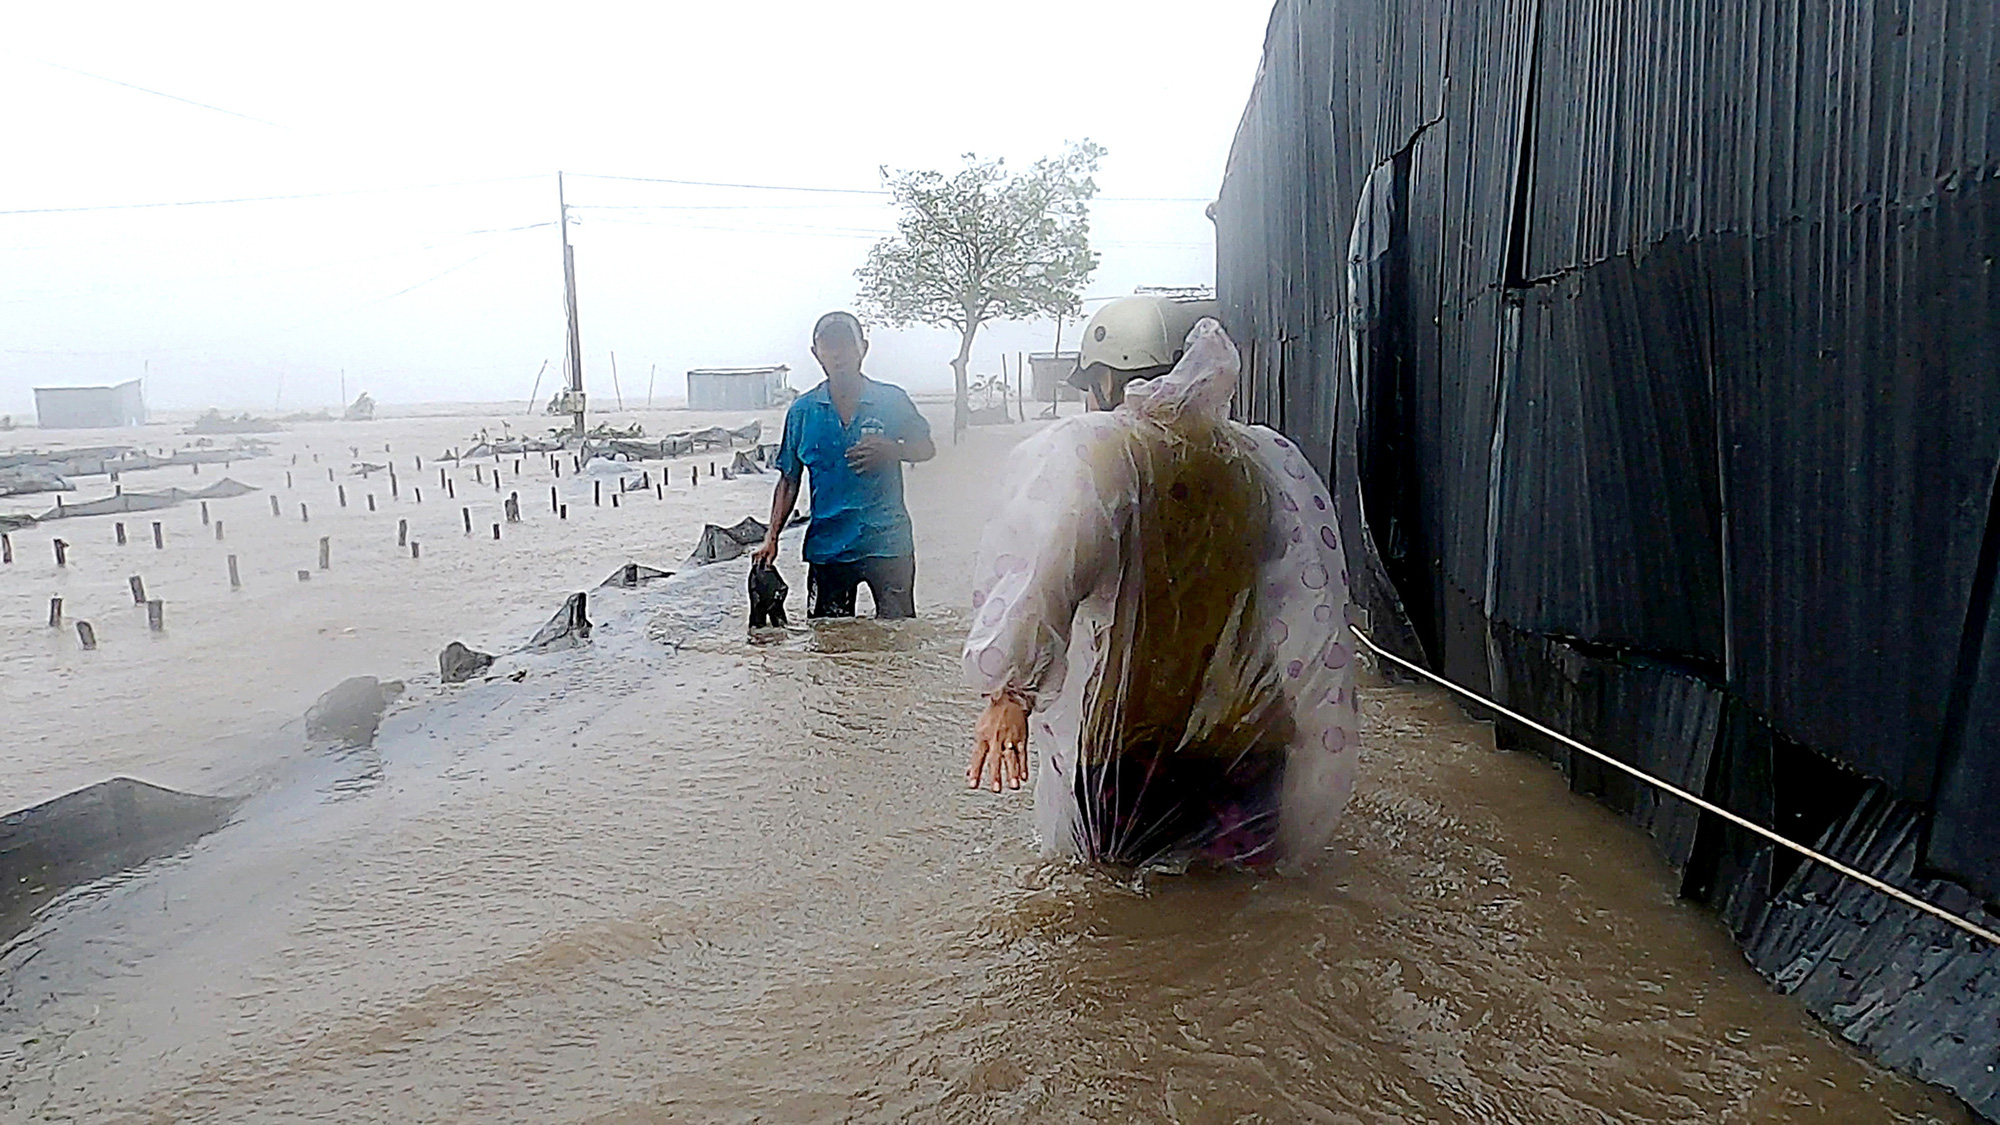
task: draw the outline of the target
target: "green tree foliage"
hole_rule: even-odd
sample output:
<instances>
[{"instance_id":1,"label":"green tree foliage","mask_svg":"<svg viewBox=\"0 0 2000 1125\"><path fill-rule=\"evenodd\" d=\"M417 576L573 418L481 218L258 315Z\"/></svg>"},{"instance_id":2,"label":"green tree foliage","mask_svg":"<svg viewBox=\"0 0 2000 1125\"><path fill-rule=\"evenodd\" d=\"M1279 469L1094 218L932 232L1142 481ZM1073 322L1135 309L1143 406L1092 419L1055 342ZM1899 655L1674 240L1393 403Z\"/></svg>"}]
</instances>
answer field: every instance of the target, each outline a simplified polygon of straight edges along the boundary
<instances>
[{"instance_id":1,"label":"green tree foliage","mask_svg":"<svg viewBox=\"0 0 2000 1125\"><path fill-rule=\"evenodd\" d=\"M968 408L968 359L979 328L989 321L1075 315L1081 310L1081 292L1098 260L1089 247L1088 203L1097 190L1092 176L1105 149L1085 139L1058 156L1039 159L1024 173L1010 174L1001 160L983 161L968 153L963 169L949 176L937 171L882 170L899 210L898 233L875 244L859 271L861 309L866 318L898 328L915 324L955 328L962 338L953 367L955 383L954 433L963 428Z\"/></svg>"}]
</instances>

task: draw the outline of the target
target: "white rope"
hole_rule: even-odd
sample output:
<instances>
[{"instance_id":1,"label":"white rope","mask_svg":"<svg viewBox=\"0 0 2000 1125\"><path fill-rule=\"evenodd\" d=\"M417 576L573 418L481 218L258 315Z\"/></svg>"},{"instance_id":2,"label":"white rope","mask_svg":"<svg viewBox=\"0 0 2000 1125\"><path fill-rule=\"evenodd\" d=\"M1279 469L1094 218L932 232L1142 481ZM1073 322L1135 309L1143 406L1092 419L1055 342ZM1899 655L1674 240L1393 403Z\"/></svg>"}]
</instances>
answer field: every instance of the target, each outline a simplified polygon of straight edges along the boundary
<instances>
[{"instance_id":1,"label":"white rope","mask_svg":"<svg viewBox=\"0 0 2000 1125\"><path fill-rule=\"evenodd\" d=\"M1630 765L1492 701L1380 647L1358 627L1352 630L1373 653L1585 754L1625 772L1635 778L1781 846L1994 945L2000 947L2000 934L1982 927L1903 890L1757 824L1715 804L1651 776Z\"/></svg>"}]
</instances>

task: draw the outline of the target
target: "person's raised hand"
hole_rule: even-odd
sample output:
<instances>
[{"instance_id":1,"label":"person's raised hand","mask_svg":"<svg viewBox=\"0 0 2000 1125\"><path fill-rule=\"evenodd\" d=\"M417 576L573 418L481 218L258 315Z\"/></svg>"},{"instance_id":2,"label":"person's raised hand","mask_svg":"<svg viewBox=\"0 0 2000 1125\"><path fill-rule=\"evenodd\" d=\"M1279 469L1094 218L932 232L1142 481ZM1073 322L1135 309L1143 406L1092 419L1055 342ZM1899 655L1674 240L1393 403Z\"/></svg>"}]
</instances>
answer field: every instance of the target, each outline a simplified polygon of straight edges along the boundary
<instances>
[{"instance_id":1,"label":"person's raised hand","mask_svg":"<svg viewBox=\"0 0 2000 1125\"><path fill-rule=\"evenodd\" d=\"M856 441L846 452L846 460L852 470L859 473L873 473L894 465L900 460L900 448L897 442L878 434L869 434Z\"/></svg>"},{"instance_id":2,"label":"person's raised hand","mask_svg":"<svg viewBox=\"0 0 2000 1125\"><path fill-rule=\"evenodd\" d=\"M1021 701L1010 695L1002 694L990 698L977 726L975 743L966 772L969 788L985 787L999 793L1003 788L1018 789L1027 778L1027 711Z\"/></svg>"}]
</instances>

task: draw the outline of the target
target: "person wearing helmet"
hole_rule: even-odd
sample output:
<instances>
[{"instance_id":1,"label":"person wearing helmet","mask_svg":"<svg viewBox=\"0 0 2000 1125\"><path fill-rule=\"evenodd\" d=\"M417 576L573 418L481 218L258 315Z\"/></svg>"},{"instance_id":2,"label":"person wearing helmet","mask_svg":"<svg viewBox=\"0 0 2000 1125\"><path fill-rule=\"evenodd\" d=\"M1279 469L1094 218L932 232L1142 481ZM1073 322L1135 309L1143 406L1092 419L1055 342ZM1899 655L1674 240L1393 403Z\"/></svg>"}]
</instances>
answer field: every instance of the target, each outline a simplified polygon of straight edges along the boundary
<instances>
[{"instance_id":1,"label":"person wearing helmet","mask_svg":"<svg viewBox=\"0 0 2000 1125\"><path fill-rule=\"evenodd\" d=\"M1102 409L1059 421L1019 444L998 480L999 495L975 562L972 621L962 653L966 678L986 699L965 777L972 787L1018 789L1027 778L1030 730L1037 748L1036 823L1045 850L1122 866L1265 865L1282 858L1309 860L1323 851L1348 797L1358 752L1346 570L1333 506L1321 478L1284 436L1227 418L1241 359L1217 321L1205 318L1177 342L1159 303L1103 310L1086 333L1083 375Z\"/></svg>"},{"instance_id":2,"label":"person wearing helmet","mask_svg":"<svg viewBox=\"0 0 2000 1125\"><path fill-rule=\"evenodd\" d=\"M1167 374L1181 358L1188 333L1201 318L1216 316L1216 302L1140 295L1113 300L1100 308L1085 327L1077 368L1067 383L1089 396L1093 410L1112 410L1123 401L1126 384Z\"/></svg>"}]
</instances>

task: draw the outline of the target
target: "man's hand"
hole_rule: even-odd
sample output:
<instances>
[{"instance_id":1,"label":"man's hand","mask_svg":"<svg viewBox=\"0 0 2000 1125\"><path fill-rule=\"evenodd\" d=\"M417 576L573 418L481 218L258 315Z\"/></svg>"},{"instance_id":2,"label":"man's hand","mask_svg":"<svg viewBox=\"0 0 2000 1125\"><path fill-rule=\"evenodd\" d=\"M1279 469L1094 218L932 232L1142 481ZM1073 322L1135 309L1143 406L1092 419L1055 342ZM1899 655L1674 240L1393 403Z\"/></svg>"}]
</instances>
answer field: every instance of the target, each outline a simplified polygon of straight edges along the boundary
<instances>
[{"instance_id":1,"label":"man's hand","mask_svg":"<svg viewBox=\"0 0 2000 1125\"><path fill-rule=\"evenodd\" d=\"M766 538L752 553L753 566L766 566L773 563L779 551L779 540L778 529L774 527L767 534Z\"/></svg>"},{"instance_id":2,"label":"man's hand","mask_svg":"<svg viewBox=\"0 0 2000 1125\"><path fill-rule=\"evenodd\" d=\"M991 698L978 724L975 744L966 773L969 788L986 787L996 793L1003 788L1018 789L1027 778L1027 714L1022 702L1009 694Z\"/></svg>"},{"instance_id":3,"label":"man's hand","mask_svg":"<svg viewBox=\"0 0 2000 1125\"><path fill-rule=\"evenodd\" d=\"M846 452L846 460L851 469L859 473L873 473L897 464L902 458L901 444L878 434L869 434L856 441Z\"/></svg>"}]
</instances>

